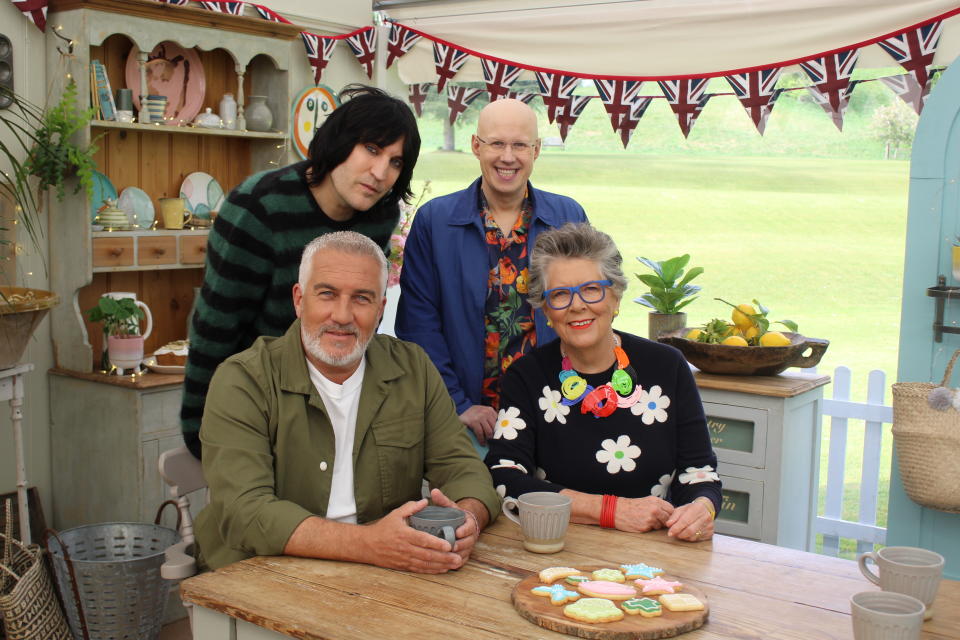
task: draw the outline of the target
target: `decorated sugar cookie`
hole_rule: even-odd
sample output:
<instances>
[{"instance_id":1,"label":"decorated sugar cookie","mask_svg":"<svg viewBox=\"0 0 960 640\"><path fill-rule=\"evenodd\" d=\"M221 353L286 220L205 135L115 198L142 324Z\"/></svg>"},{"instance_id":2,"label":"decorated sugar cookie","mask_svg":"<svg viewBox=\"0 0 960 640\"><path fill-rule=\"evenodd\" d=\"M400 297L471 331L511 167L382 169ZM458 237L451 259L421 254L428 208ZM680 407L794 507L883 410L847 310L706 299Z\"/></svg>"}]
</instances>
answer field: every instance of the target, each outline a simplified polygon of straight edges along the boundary
<instances>
[{"instance_id":1,"label":"decorated sugar cookie","mask_svg":"<svg viewBox=\"0 0 960 640\"><path fill-rule=\"evenodd\" d=\"M672 593L661 595L659 599L662 605L671 611L692 611L704 609L704 605L699 599L692 595L687 593Z\"/></svg>"},{"instance_id":2,"label":"decorated sugar cookie","mask_svg":"<svg viewBox=\"0 0 960 640\"><path fill-rule=\"evenodd\" d=\"M654 617L662 615L662 608L659 602L650 598L632 598L622 602L621 605L626 613L633 615L639 614L644 617Z\"/></svg>"},{"instance_id":3,"label":"decorated sugar cookie","mask_svg":"<svg viewBox=\"0 0 960 640\"><path fill-rule=\"evenodd\" d=\"M546 586L538 586L531 589L531 592L536 595L550 597L552 605L560 605L568 602L572 602L580 598L580 593L565 589L563 585L559 584L554 584L548 587Z\"/></svg>"},{"instance_id":4,"label":"decorated sugar cookie","mask_svg":"<svg viewBox=\"0 0 960 640\"><path fill-rule=\"evenodd\" d=\"M593 580L602 581L606 581L622 583L625 582L624 574L619 570L604 568L592 572L592 576Z\"/></svg>"},{"instance_id":5,"label":"decorated sugar cookie","mask_svg":"<svg viewBox=\"0 0 960 640\"><path fill-rule=\"evenodd\" d=\"M540 581L547 584L551 584L557 580L573 575L578 575L582 572L574 568L566 567L552 567L541 570L539 573L539 577Z\"/></svg>"},{"instance_id":6,"label":"decorated sugar cookie","mask_svg":"<svg viewBox=\"0 0 960 640\"><path fill-rule=\"evenodd\" d=\"M573 619L588 623L599 623L615 621L623 619L624 612L608 599L602 598L582 598L576 602L566 605L563 610L564 615Z\"/></svg>"},{"instance_id":7,"label":"decorated sugar cookie","mask_svg":"<svg viewBox=\"0 0 960 640\"><path fill-rule=\"evenodd\" d=\"M647 595L672 594L681 589L683 585L681 582L666 580L659 576L649 579L638 579L633 582L642 588L642 594Z\"/></svg>"},{"instance_id":8,"label":"decorated sugar cookie","mask_svg":"<svg viewBox=\"0 0 960 640\"><path fill-rule=\"evenodd\" d=\"M598 598L606 598L612 600L625 600L636 596L636 590L631 586L619 583L607 581L586 581L577 585L578 590L582 593L587 596Z\"/></svg>"},{"instance_id":9,"label":"decorated sugar cookie","mask_svg":"<svg viewBox=\"0 0 960 640\"><path fill-rule=\"evenodd\" d=\"M644 563L639 563L635 564L624 564L620 565L620 569L627 579L649 579L664 573L662 569L650 566Z\"/></svg>"},{"instance_id":10,"label":"decorated sugar cookie","mask_svg":"<svg viewBox=\"0 0 960 640\"><path fill-rule=\"evenodd\" d=\"M571 576L567 576L565 579L565 582L572 585L576 585L582 582L588 581L591 579L582 575L575 575Z\"/></svg>"}]
</instances>

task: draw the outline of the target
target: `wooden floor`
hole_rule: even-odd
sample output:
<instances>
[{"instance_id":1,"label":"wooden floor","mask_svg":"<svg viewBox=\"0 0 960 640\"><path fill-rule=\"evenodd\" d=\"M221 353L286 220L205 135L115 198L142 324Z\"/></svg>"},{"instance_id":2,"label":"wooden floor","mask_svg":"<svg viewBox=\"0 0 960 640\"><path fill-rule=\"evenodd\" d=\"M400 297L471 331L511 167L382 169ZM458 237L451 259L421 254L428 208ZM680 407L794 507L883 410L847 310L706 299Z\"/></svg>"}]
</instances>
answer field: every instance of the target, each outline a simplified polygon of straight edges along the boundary
<instances>
[{"instance_id":1,"label":"wooden floor","mask_svg":"<svg viewBox=\"0 0 960 640\"><path fill-rule=\"evenodd\" d=\"M191 640L192 636L188 619L185 618L169 624L164 627L161 632L158 640Z\"/></svg>"}]
</instances>

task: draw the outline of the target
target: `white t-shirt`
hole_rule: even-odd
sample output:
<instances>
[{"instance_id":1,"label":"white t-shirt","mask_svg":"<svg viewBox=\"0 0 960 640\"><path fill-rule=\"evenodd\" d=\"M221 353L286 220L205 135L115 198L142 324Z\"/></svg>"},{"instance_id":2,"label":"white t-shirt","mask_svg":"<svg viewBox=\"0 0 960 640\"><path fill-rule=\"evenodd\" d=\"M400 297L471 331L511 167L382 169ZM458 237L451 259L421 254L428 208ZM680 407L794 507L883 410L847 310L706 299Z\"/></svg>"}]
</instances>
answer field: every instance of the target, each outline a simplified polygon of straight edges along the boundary
<instances>
[{"instance_id":1,"label":"white t-shirt","mask_svg":"<svg viewBox=\"0 0 960 640\"><path fill-rule=\"evenodd\" d=\"M335 451L333 469L329 470L329 460L320 461L319 467L322 473L332 472L330 495L325 518L346 523L357 523L354 486L353 451L355 436L356 421L365 365L364 357L355 372L342 384L338 384L325 377L308 359L307 365L310 378L322 399L335 434Z\"/></svg>"}]
</instances>

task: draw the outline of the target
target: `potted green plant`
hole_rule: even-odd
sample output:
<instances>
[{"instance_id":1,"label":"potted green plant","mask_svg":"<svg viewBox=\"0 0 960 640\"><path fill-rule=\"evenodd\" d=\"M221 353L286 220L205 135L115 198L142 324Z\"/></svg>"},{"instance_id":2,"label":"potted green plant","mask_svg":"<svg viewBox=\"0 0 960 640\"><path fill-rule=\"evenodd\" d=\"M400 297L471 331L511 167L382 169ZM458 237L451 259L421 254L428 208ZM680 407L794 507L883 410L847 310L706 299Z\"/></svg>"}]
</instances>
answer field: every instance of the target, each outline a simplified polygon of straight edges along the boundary
<instances>
[{"instance_id":1,"label":"potted green plant","mask_svg":"<svg viewBox=\"0 0 960 640\"><path fill-rule=\"evenodd\" d=\"M144 336L140 334L140 321L146 315L134 297L113 297L106 295L99 299L97 305L86 311L87 318L92 322L102 322L106 339L109 363L122 374L124 370L135 370L144 358Z\"/></svg>"},{"instance_id":2,"label":"potted green plant","mask_svg":"<svg viewBox=\"0 0 960 640\"><path fill-rule=\"evenodd\" d=\"M654 340L662 333L682 328L686 326L686 313L680 310L696 299L695 295L702 288L689 283L705 270L701 267L694 267L685 272L686 267L690 259L689 253L663 261L655 261L642 257L638 257L639 261L652 270L653 274L636 274L639 280L650 288L649 292L643 294L633 301L653 309L649 314L648 336Z\"/></svg>"}]
</instances>

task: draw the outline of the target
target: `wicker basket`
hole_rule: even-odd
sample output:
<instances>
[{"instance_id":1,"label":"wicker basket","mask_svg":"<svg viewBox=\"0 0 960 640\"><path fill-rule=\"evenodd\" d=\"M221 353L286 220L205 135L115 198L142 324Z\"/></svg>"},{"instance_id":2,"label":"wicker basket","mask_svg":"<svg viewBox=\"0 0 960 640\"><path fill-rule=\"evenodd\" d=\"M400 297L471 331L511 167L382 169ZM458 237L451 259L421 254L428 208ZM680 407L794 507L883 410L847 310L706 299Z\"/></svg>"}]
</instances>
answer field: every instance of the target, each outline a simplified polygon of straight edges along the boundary
<instances>
[{"instance_id":1,"label":"wicker basket","mask_svg":"<svg viewBox=\"0 0 960 640\"><path fill-rule=\"evenodd\" d=\"M165 549L178 541L180 536L175 530L157 525L138 523L106 523L76 527L51 536L47 542L70 625L75 640L107 638L138 640L155 640L160 632L170 583L160 577L160 568L163 563Z\"/></svg>"},{"instance_id":2,"label":"wicker basket","mask_svg":"<svg viewBox=\"0 0 960 640\"><path fill-rule=\"evenodd\" d=\"M905 491L912 500L920 505L945 512L960 513L960 476L957 472L957 462L960 458L960 412L951 407L944 411L936 410L929 405L928 398L933 389L946 386L949 382L956 362L960 354L960 348L953 355L946 369L943 381L939 384L927 382L909 382L893 384L893 422L892 431L901 476Z\"/></svg>"},{"instance_id":3,"label":"wicker basket","mask_svg":"<svg viewBox=\"0 0 960 640\"><path fill-rule=\"evenodd\" d=\"M8 640L70 640L71 635L48 573L42 550L37 545L25 546L12 537L12 506L7 504L6 532L0 535L0 542L3 546L3 555L0 561L0 613Z\"/></svg>"}]
</instances>

